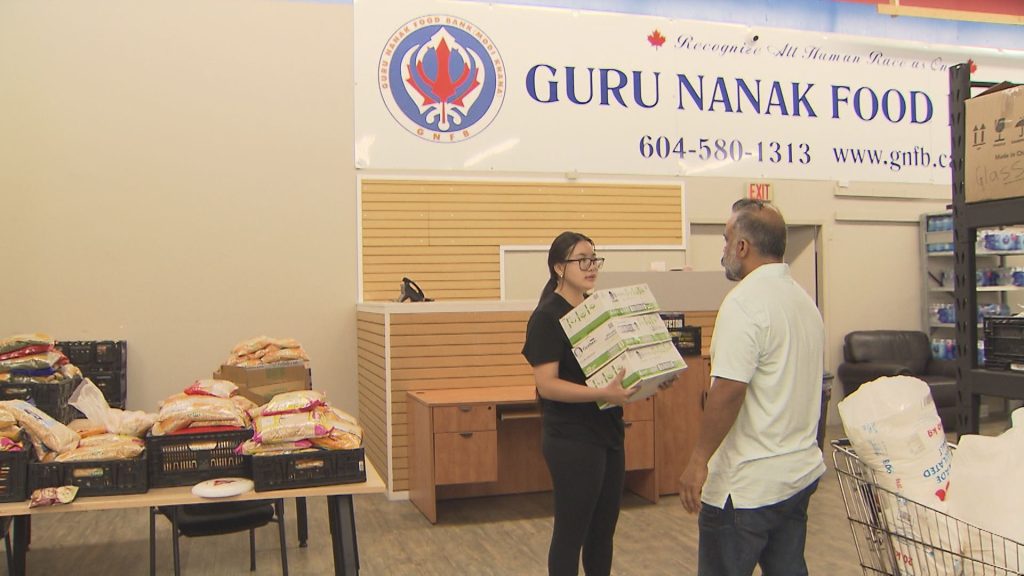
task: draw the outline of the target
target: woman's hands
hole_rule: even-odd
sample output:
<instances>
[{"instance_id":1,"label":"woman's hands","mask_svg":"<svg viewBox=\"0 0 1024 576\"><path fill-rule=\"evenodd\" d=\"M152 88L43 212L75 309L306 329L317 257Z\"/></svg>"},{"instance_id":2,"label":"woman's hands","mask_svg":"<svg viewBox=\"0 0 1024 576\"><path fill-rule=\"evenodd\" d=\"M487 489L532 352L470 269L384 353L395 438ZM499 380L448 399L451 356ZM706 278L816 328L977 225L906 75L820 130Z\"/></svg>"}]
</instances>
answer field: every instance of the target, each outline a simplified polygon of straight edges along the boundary
<instances>
[{"instance_id":1,"label":"woman's hands","mask_svg":"<svg viewBox=\"0 0 1024 576\"><path fill-rule=\"evenodd\" d=\"M611 405L621 406L628 402L629 398L636 392L638 388L623 389L622 383L625 373L625 369L620 369L615 378L607 385L598 389L601 393L601 400Z\"/></svg>"}]
</instances>

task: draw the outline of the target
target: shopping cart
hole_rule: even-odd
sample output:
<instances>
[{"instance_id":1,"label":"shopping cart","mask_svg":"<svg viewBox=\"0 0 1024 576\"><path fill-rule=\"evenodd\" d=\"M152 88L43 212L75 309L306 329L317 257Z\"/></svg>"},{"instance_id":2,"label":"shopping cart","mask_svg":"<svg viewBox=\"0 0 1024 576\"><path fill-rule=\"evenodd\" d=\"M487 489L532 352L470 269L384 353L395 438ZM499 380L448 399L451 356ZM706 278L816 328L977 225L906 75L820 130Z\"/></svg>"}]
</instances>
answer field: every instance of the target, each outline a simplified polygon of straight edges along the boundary
<instances>
[{"instance_id":1,"label":"shopping cart","mask_svg":"<svg viewBox=\"0 0 1024 576\"><path fill-rule=\"evenodd\" d=\"M846 439L833 441L833 459L859 559L864 574L880 574L892 576L927 575L958 576L1000 576L1024 574L1024 545L956 519L949 515L903 497L878 485L873 472L855 453Z\"/></svg>"}]
</instances>

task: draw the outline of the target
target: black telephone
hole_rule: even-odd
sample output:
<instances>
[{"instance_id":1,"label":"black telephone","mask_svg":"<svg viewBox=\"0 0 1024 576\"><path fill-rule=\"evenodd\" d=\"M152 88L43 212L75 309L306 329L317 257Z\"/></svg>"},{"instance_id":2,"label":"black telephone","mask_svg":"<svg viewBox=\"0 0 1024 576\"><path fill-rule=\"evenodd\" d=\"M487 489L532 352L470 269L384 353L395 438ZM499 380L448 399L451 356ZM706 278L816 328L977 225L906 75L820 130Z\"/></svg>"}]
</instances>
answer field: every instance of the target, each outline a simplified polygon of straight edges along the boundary
<instances>
[{"instance_id":1,"label":"black telephone","mask_svg":"<svg viewBox=\"0 0 1024 576\"><path fill-rule=\"evenodd\" d=\"M404 302L408 301L413 302L430 302L434 299L426 298L421 288L413 281L407 277L402 277L401 292L399 302Z\"/></svg>"}]
</instances>

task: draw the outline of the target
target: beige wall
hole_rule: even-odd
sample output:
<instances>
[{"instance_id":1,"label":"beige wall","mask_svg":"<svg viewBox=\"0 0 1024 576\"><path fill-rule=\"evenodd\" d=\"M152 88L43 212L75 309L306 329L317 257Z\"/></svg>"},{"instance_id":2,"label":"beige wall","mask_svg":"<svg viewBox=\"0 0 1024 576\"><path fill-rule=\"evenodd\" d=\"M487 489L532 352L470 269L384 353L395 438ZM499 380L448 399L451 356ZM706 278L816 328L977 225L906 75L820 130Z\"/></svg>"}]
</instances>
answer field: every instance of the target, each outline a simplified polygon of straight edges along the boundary
<instances>
[{"instance_id":1,"label":"beige wall","mask_svg":"<svg viewBox=\"0 0 1024 576\"><path fill-rule=\"evenodd\" d=\"M214 371L236 341L261 334L299 338L312 357L313 382L339 404L355 410L356 203L352 145L352 6L323 3L211 0L41 2L13 0L0 3L0 182L4 280L0 284L0 334L44 330L61 339L125 338L129 343L129 407L155 409L159 399Z\"/></svg>"},{"instance_id":2,"label":"beige wall","mask_svg":"<svg viewBox=\"0 0 1024 576\"><path fill-rule=\"evenodd\" d=\"M11 0L0 3L0 191L3 195L2 229L5 279L0 284L0 334L44 330L64 339L125 338L130 342L130 407L153 409L161 398L212 371L237 340L260 334L298 337L310 351L315 384L344 406L355 408L356 196L352 162L352 5L244 0L83 1L70 3ZM916 216L943 209L950 195L944 186L851 185L847 189L830 182L776 181L776 198L791 223L822 225L824 267L822 303L828 332L828 367L834 371L841 357L841 339L848 330L869 328L917 328L920 322ZM747 181L727 178L686 178L686 209L692 222L722 224ZM687 261L718 263L721 238L691 238Z\"/></svg>"},{"instance_id":3,"label":"beige wall","mask_svg":"<svg viewBox=\"0 0 1024 576\"><path fill-rule=\"evenodd\" d=\"M847 332L865 329L921 329L921 283L919 275L918 218L921 213L942 211L949 202L950 189L940 186L851 183L849 187L840 188L833 182L775 181L775 200L790 224L822 225L822 282L819 305L823 312L827 336L826 369L835 374L842 357L842 340ZM687 209L692 221L709 225L692 225L688 255L697 270L717 267L722 247L721 228L709 224L722 224L728 216L731 203L744 194L746 180L723 178L687 179ZM834 406L841 398L841 388L835 382L830 422L839 423Z\"/></svg>"}]
</instances>

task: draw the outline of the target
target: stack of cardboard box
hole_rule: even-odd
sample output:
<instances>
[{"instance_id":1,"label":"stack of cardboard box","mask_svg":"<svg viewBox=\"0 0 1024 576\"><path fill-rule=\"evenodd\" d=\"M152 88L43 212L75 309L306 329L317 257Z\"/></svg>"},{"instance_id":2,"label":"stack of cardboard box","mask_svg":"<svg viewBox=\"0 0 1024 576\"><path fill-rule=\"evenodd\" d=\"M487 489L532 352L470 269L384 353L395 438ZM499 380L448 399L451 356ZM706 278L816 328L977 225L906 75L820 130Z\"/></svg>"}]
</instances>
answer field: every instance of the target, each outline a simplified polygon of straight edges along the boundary
<instances>
[{"instance_id":1,"label":"stack of cardboard box","mask_svg":"<svg viewBox=\"0 0 1024 576\"><path fill-rule=\"evenodd\" d=\"M647 284L598 290L562 318L560 322L572 345L574 354L587 377L587 386L603 387L613 380L620 370L625 370L622 387L639 389L631 396L630 402L647 398L654 394L660 385L675 378L686 366L658 312L659 308ZM609 408L608 404L600 403L601 408Z\"/></svg>"}]
</instances>

